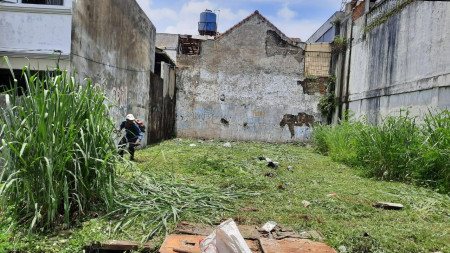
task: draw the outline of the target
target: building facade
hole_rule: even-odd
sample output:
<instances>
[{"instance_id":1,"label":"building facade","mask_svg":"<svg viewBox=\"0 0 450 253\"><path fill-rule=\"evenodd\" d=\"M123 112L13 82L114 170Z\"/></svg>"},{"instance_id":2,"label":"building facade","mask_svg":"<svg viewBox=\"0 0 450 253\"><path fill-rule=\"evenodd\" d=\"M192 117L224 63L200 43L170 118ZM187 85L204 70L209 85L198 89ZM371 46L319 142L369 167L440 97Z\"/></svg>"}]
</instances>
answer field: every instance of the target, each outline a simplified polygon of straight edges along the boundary
<instances>
[{"instance_id":1,"label":"building facade","mask_svg":"<svg viewBox=\"0 0 450 253\"><path fill-rule=\"evenodd\" d=\"M0 36L0 56L8 56L13 69L20 71L23 66L30 66L32 70L45 70L49 67L53 69L58 63L61 69L70 69L71 28L72 26L72 0L44 1L10 0L0 2L0 24L2 36ZM0 83L4 84L10 81L8 66L4 63L0 63Z\"/></svg>"},{"instance_id":2,"label":"building facade","mask_svg":"<svg viewBox=\"0 0 450 253\"><path fill-rule=\"evenodd\" d=\"M197 41L198 45L190 49L182 50L182 54L178 55L176 122L176 131L178 136L185 137L235 139L233 140L251 140L275 142L292 141L306 141L310 136L312 123L322 120L317 105L322 95L317 91L307 93L302 84L304 80L304 56L305 44L286 36L257 11L224 33L214 39ZM191 41L188 45L196 45Z\"/></svg>"}]
</instances>

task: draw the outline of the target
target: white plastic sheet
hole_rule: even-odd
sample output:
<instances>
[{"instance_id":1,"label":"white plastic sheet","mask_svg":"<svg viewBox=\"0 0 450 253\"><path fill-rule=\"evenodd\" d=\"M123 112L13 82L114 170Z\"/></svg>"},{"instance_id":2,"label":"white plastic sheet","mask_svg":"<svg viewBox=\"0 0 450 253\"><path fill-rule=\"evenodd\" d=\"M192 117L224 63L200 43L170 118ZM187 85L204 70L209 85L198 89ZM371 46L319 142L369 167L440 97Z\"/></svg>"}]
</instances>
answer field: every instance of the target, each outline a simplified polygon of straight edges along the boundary
<instances>
[{"instance_id":1,"label":"white plastic sheet","mask_svg":"<svg viewBox=\"0 0 450 253\"><path fill-rule=\"evenodd\" d=\"M238 228L233 219L229 219L218 226L214 231L214 232L207 237L201 242L200 246L202 253L252 253L241 234Z\"/></svg>"}]
</instances>

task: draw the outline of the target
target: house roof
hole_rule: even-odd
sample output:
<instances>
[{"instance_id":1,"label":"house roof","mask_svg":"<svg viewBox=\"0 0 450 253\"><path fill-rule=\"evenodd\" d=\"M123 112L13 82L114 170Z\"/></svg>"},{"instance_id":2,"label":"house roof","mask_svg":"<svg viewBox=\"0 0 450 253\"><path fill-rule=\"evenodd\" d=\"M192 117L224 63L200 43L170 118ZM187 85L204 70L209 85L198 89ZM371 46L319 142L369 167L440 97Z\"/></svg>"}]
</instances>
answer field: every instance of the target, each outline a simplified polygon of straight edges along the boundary
<instances>
[{"instance_id":1,"label":"house roof","mask_svg":"<svg viewBox=\"0 0 450 253\"><path fill-rule=\"evenodd\" d=\"M301 42L301 39L299 38L291 38L287 36L272 23L265 17L261 14L260 14L258 10L255 10L252 14L245 18L241 21L232 27L227 30L223 33L216 37L216 39L220 39L221 37L225 36L231 32L231 31L245 23L249 20L254 16L258 16L262 19L270 26L284 39L292 43L297 43Z\"/></svg>"}]
</instances>

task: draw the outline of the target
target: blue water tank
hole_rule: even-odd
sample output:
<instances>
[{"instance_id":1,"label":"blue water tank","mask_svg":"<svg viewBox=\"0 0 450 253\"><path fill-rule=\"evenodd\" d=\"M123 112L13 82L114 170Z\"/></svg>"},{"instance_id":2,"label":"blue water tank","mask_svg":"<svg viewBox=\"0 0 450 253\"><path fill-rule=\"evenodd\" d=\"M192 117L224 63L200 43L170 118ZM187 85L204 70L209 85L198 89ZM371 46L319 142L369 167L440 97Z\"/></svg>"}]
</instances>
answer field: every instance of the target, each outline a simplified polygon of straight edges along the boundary
<instances>
[{"instance_id":1,"label":"blue water tank","mask_svg":"<svg viewBox=\"0 0 450 253\"><path fill-rule=\"evenodd\" d=\"M201 36L202 35L209 35L213 36L216 35L217 29L216 14L214 13L210 10L206 10L200 14L200 21L198 25L198 30Z\"/></svg>"}]
</instances>

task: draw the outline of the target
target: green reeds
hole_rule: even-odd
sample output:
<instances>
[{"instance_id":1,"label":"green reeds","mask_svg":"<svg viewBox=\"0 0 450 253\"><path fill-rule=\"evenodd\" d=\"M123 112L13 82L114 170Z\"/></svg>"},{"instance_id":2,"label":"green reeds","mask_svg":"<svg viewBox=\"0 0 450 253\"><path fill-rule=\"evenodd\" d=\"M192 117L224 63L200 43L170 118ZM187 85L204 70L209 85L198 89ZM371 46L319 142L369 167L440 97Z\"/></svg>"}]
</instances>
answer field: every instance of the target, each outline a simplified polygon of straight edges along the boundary
<instances>
[{"instance_id":1,"label":"green reeds","mask_svg":"<svg viewBox=\"0 0 450 253\"><path fill-rule=\"evenodd\" d=\"M0 164L3 163L0 173L0 206L2 211L14 217L19 224L27 224L31 231L38 227L45 229L63 223L68 227L74 213L82 214L91 208L92 203L104 202L107 209L113 204L114 184L114 167L117 160L117 152L112 136L114 126L108 115L108 109L104 102L107 98L92 86L89 79L85 85L78 84L76 79L65 72L56 69L31 75L29 68L24 67L22 74L26 81L26 88L19 88L16 79L10 90L5 92L6 108L2 108L0 115L0 134L1 138L0 151Z\"/></svg>"}]
</instances>

